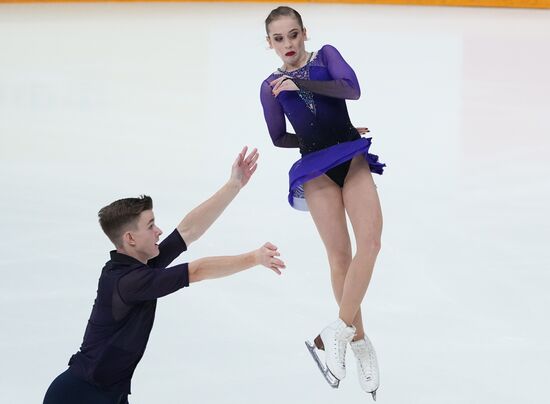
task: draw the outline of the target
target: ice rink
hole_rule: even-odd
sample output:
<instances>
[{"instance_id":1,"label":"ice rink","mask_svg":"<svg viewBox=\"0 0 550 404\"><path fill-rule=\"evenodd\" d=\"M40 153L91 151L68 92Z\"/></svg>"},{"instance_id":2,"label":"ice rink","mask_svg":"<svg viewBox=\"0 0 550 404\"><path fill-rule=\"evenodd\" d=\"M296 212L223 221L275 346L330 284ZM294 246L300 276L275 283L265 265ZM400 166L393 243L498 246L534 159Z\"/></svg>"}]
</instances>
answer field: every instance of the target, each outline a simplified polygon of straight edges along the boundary
<instances>
[{"instance_id":1,"label":"ice rink","mask_svg":"<svg viewBox=\"0 0 550 404\"><path fill-rule=\"evenodd\" d=\"M0 5L0 230L0 403L40 403L47 387L79 347L96 292L97 280L111 246L97 224L97 210L115 199L147 193L154 198L157 223L167 235L190 209L213 193L228 178L232 162L243 145L259 147L261 155L257 173L217 223L176 262L186 262L203 256L233 254L251 250L270 240L279 247L288 268L280 278L260 266L230 278L199 283L159 301L155 323L146 353L135 373L130 403L281 404L365 403L371 400L359 387L353 357L348 351L348 376L335 391L325 383L303 344L337 316L324 249L309 214L292 210L286 201L288 167L299 157L297 150L277 149L270 143L259 100L260 83L281 63L265 42L264 19L275 4L100 3L92 4ZM478 404L547 403L550 368L550 74L550 10L495 9L297 4L309 33L308 51L328 43L336 46L356 71L364 95L348 104L353 124L369 127L374 140L372 149L388 167L376 180L385 215L382 249L363 308L367 332L377 349L381 375L378 403Z\"/></svg>"}]
</instances>

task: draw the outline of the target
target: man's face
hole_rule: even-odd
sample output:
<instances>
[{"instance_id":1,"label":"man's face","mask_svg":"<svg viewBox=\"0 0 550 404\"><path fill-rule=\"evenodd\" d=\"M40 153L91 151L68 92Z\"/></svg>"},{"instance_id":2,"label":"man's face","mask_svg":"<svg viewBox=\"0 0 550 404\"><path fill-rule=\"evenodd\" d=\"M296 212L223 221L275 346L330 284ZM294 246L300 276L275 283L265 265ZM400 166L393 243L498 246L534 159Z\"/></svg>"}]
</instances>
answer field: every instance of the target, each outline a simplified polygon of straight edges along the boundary
<instances>
[{"instance_id":1,"label":"man's face","mask_svg":"<svg viewBox=\"0 0 550 404\"><path fill-rule=\"evenodd\" d=\"M134 250L138 256L140 261L145 262L152 258L156 257L159 253L159 249L158 244L159 238L162 233L161 229L156 226L154 215L152 210L146 210L141 213L138 220L136 229L128 231L132 237L134 244L133 246Z\"/></svg>"}]
</instances>

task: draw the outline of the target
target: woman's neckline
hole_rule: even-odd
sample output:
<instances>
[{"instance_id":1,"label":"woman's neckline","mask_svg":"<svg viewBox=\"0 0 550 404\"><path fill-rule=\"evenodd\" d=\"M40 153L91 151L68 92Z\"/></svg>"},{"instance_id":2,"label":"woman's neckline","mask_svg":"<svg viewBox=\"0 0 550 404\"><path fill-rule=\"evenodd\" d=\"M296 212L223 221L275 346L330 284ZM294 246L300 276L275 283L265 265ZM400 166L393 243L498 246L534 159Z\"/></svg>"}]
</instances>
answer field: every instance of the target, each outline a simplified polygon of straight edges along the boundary
<instances>
[{"instance_id":1,"label":"woman's neckline","mask_svg":"<svg viewBox=\"0 0 550 404\"><path fill-rule=\"evenodd\" d=\"M292 73L300 70L304 68L310 64L312 60L314 60L318 52L310 52L307 60L305 64L302 66L298 68L291 70L286 70L282 68L278 68L277 70L282 73L284 74L288 73Z\"/></svg>"}]
</instances>

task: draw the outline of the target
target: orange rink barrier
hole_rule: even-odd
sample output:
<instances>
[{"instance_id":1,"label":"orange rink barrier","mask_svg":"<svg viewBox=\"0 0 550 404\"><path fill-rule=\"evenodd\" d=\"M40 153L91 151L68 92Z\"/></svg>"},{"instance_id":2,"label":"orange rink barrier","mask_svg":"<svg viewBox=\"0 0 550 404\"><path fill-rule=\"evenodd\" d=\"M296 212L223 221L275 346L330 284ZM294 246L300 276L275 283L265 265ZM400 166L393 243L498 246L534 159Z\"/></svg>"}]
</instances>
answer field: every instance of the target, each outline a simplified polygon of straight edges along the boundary
<instances>
[{"instance_id":1,"label":"orange rink barrier","mask_svg":"<svg viewBox=\"0 0 550 404\"><path fill-rule=\"evenodd\" d=\"M280 2L281 4L292 3L311 3L354 4L405 5L444 6L483 7L525 8L550 8L550 0L411 0L311 0L291 0ZM150 0L146 1L140 0L0 0L0 3L70 3L115 2L192 2L241 2L270 3L278 3L271 0L170 0Z\"/></svg>"}]
</instances>

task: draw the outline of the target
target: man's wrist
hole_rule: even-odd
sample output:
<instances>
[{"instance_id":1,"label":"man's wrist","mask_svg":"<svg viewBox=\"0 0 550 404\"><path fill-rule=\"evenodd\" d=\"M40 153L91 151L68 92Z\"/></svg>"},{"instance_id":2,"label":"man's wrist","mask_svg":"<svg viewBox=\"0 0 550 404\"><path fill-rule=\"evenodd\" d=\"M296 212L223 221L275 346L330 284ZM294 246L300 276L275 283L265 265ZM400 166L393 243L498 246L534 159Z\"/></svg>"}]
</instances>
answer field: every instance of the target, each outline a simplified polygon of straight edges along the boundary
<instances>
[{"instance_id":1,"label":"man's wrist","mask_svg":"<svg viewBox=\"0 0 550 404\"><path fill-rule=\"evenodd\" d=\"M249 253L250 260L251 264L251 268L252 267L259 265L260 265L261 261L260 256L260 250L254 250Z\"/></svg>"},{"instance_id":2,"label":"man's wrist","mask_svg":"<svg viewBox=\"0 0 550 404\"><path fill-rule=\"evenodd\" d=\"M226 186L230 189L238 192L241 188L240 181L236 180L237 179L230 178L226 184Z\"/></svg>"}]
</instances>

